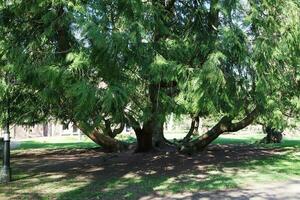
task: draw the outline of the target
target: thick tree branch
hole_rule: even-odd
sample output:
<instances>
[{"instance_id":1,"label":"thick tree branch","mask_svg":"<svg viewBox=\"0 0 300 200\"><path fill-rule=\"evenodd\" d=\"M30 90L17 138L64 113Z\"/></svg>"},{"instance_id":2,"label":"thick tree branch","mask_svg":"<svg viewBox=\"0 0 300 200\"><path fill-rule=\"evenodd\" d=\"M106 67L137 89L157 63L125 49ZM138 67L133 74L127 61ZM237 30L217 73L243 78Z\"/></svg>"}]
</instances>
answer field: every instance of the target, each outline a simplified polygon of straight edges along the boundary
<instances>
[{"instance_id":1,"label":"thick tree branch","mask_svg":"<svg viewBox=\"0 0 300 200\"><path fill-rule=\"evenodd\" d=\"M229 127L228 128L227 132L235 132L244 128L250 124L256 119L259 114L259 110L258 107L254 107L256 108L250 112L245 118L240 121L236 123L231 123Z\"/></svg>"},{"instance_id":2,"label":"thick tree branch","mask_svg":"<svg viewBox=\"0 0 300 200\"><path fill-rule=\"evenodd\" d=\"M258 116L260 112L258 107L255 107L245 118L240 121L236 123L232 123L232 118L231 118L227 116L222 117L220 121L212 128L204 134L202 135L198 138L190 142L185 143L180 149L181 152L191 154L197 151L203 150L206 147L212 142L220 135L225 132L234 132L242 129L251 124Z\"/></svg>"},{"instance_id":3,"label":"thick tree branch","mask_svg":"<svg viewBox=\"0 0 300 200\"><path fill-rule=\"evenodd\" d=\"M123 150L127 148L127 145L113 138L106 134L100 129L95 128L91 129L90 127L83 123L77 123L73 122L83 133L93 141L102 147L106 150L110 152L117 152Z\"/></svg>"}]
</instances>

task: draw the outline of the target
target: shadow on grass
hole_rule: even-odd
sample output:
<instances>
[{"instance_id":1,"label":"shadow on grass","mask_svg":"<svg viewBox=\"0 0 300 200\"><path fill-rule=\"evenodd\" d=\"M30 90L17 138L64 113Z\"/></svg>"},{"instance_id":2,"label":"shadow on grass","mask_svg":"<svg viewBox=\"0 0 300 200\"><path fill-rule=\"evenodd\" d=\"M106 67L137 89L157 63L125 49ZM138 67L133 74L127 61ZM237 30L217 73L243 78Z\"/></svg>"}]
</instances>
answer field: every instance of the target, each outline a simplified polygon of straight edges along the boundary
<instances>
[{"instance_id":1,"label":"shadow on grass","mask_svg":"<svg viewBox=\"0 0 300 200\"><path fill-rule=\"evenodd\" d=\"M238 188L241 182L266 174L270 177L287 175L288 176L300 176L300 163L298 146L300 141L289 141L282 145L291 148L282 154L283 149L259 146L239 145L225 145L226 141L221 145L215 145L192 157L181 155L176 152L155 152L147 154L132 154L132 152L123 152L119 154L112 154L104 153L100 150L88 149L77 152L78 142L75 150L54 150L41 154L34 155L29 154L25 155L19 154L14 157L13 167L20 169L14 176L14 181L8 186L0 188L0 199L2 194L11 199L56 199L60 200L105 199L138 199L143 198L147 200L157 197L165 198L170 194L189 192L189 194L179 199L189 199L205 197L200 191L215 190L233 188ZM217 199L231 198L224 193ZM255 173L253 175L244 180L246 174ZM242 192L237 198L245 198ZM267 199L266 194L258 194Z\"/></svg>"},{"instance_id":2,"label":"shadow on grass","mask_svg":"<svg viewBox=\"0 0 300 200\"><path fill-rule=\"evenodd\" d=\"M141 174L130 177L113 178L106 181L93 180L90 184L75 190L61 194L56 198L60 200L77 199L139 199L143 197L150 199L156 197L165 198L173 194L184 193L188 193L186 197L187 199L206 197L201 195L201 191L221 190L228 189L239 188L240 183L245 181L243 174L249 172L256 172L256 176L262 174L268 174L272 179L275 176L287 175L292 176L300 176L300 160L295 157L291 152L286 155L271 155L247 161L242 161L233 163L228 162L214 166L210 166L202 170L196 169L198 165L189 166L189 170L183 170L177 171L175 164L171 171L175 169L175 174L163 173L159 171L153 171L152 175ZM265 193L257 194L256 192L252 197L260 197L275 198ZM245 194L241 192L240 196L235 196L236 199L245 198L244 194L251 198L250 194ZM228 198L233 198L233 196L228 196L225 194L218 196L219 199ZM229 169L232 173L227 173ZM254 179L257 177L250 177ZM184 199L184 197L179 199Z\"/></svg>"},{"instance_id":3,"label":"shadow on grass","mask_svg":"<svg viewBox=\"0 0 300 200\"><path fill-rule=\"evenodd\" d=\"M210 190L218 188L220 189L235 188L239 186L230 178L223 176L210 176L206 178L199 179L188 177L184 177L174 178L174 176L168 176L152 175L150 176L145 176L138 178L123 178L110 180L105 183L96 181L86 186L60 195L57 199L61 200L76 199L134 199L138 199L150 195L156 194L156 196L164 196L168 194L173 194L183 192L189 192L205 190Z\"/></svg>"}]
</instances>

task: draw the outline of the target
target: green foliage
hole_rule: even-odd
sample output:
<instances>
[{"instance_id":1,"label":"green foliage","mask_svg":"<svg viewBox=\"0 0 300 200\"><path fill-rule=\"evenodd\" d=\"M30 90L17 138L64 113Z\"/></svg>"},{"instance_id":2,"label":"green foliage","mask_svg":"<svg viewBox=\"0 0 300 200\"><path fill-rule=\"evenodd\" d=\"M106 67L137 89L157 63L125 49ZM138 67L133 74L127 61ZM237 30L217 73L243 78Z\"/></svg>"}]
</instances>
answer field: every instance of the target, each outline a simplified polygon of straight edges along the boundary
<instances>
[{"instance_id":1,"label":"green foliage","mask_svg":"<svg viewBox=\"0 0 300 200\"><path fill-rule=\"evenodd\" d=\"M7 87L3 78L6 73L14 74L17 81L16 91L22 91L32 98L28 104L26 94L16 107L27 109L37 118L45 119L51 117L67 123L71 121L83 123L92 128L100 126L105 118L115 123L125 122L127 116L135 117L139 122L144 122L157 112L163 122L166 115L172 112L176 114L192 114L216 116L224 115L239 118L256 106L262 107L260 120L279 128L285 128L286 114L293 115L299 113L298 105L299 87L299 46L300 30L299 14L300 6L297 0L277 1L189 1L185 2L177 1L173 4L169 5L154 1L125 1L121 0L105 1L81 1L46 0L42 1L14 1L10 3L2 3L0 10L1 19L0 33L5 36L0 39L1 70L2 82L0 86L0 94L3 99ZM151 86L156 88L155 94L151 94ZM23 120L15 120L17 124Z\"/></svg>"}]
</instances>

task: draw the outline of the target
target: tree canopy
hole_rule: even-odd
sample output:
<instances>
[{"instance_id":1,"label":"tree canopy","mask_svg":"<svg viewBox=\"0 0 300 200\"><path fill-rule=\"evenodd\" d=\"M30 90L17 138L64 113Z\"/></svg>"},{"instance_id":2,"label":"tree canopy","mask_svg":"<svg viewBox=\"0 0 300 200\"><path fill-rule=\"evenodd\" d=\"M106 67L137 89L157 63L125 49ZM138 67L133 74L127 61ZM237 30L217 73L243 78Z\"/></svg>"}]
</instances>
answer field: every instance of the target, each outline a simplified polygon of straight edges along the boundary
<instances>
[{"instance_id":1,"label":"tree canopy","mask_svg":"<svg viewBox=\"0 0 300 200\"><path fill-rule=\"evenodd\" d=\"M67 123L74 123L95 142L113 151L118 150L124 146L114 138L126 123L133 127L136 133L138 145L137 151L149 151L153 145L158 146L170 143L163 137L163 125L167 115L171 113L195 116L212 116L221 119L210 131L184 145L202 149L222 133L239 130L256 120L277 128L286 127L285 118L299 114L300 64L300 4L298 0L234 0L230 1L216 0L195 0L191 1L171 0L113 0L109 1L79 0L68 1L62 0L24 1L20 0L14 1L6 0L0 6L0 32L4 37L0 37L1 78L1 109L6 109L4 94L21 95L10 103L17 114L12 116L12 122L19 124L32 123L51 118ZM14 82L8 92L6 79L7 75L13 76ZM22 112L26 117L20 118Z\"/></svg>"}]
</instances>

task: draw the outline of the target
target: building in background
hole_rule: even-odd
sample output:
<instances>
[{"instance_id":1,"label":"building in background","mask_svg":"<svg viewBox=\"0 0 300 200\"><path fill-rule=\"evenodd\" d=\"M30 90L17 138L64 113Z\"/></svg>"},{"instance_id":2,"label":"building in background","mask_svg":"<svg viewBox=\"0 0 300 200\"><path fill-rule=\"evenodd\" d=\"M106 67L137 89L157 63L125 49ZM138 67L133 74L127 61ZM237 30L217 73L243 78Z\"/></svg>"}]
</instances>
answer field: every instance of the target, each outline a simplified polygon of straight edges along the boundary
<instances>
[{"instance_id":1,"label":"building in background","mask_svg":"<svg viewBox=\"0 0 300 200\"><path fill-rule=\"evenodd\" d=\"M18 126L12 126L10 130L10 132L11 138L16 139L21 139L32 138L41 137L62 136L79 136L82 134L80 130L74 125L70 123L69 125L65 125L58 123L52 122L48 122L50 123L47 123L36 125L32 127Z\"/></svg>"}]
</instances>

